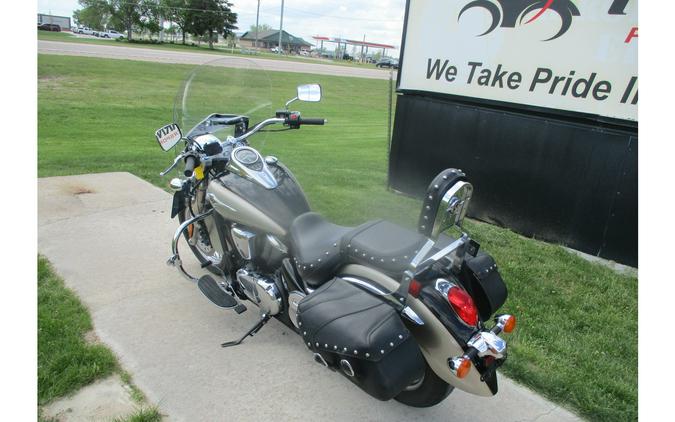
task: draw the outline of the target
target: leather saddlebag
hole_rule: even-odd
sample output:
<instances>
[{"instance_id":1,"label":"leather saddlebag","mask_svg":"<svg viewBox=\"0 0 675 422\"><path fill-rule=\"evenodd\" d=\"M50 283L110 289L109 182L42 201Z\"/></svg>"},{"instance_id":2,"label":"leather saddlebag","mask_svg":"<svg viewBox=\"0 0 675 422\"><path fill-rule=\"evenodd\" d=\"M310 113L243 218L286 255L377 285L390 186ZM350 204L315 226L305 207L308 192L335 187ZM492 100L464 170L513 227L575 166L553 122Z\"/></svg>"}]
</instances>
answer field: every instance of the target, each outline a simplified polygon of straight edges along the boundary
<instances>
[{"instance_id":1,"label":"leather saddlebag","mask_svg":"<svg viewBox=\"0 0 675 422\"><path fill-rule=\"evenodd\" d=\"M497 269L497 266L493 258L487 254L480 252L476 257L468 256L463 264L461 273L461 280L464 286L472 297L478 309L481 321L487 321L505 302L507 298L507 288L502 278Z\"/></svg>"},{"instance_id":2,"label":"leather saddlebag","mask_svg":"<svg viewBox=\"0 0 675 422\"><path fill-rule=\"evenodd\" d=\"M380 400L388 400L396 396L406 387L423 376L425 368L424 359L414 338L406 328L395 309L385 301L339 278L327 282L300 302L298 308L298 316L299 328L306 346L321 356L328 366L341 372L350 380L372 396Z\"/></svg>"}]
</instances>

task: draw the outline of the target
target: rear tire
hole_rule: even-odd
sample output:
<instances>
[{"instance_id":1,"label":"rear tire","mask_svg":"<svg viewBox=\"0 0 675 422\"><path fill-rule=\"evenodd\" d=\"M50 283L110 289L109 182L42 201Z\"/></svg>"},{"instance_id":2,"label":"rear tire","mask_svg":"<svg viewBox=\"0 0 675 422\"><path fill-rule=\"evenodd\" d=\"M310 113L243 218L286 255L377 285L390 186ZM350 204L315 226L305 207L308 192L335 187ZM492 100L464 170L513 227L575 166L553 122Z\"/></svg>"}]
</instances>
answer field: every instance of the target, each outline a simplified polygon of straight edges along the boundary
<instances>
[{"instance_id":1,"label":"rear tire","mask_svg":"<svg viewBox=\"0 0 675 422\"><path fill-rule=\"evenodd\" d=\"M455 388L436 375L425 361L425 370L424 379L420 385L413 390L403 391L393 399L407 405L413 407L422 408L434 406L444 400Z\"/></svg>"}]
</instances>

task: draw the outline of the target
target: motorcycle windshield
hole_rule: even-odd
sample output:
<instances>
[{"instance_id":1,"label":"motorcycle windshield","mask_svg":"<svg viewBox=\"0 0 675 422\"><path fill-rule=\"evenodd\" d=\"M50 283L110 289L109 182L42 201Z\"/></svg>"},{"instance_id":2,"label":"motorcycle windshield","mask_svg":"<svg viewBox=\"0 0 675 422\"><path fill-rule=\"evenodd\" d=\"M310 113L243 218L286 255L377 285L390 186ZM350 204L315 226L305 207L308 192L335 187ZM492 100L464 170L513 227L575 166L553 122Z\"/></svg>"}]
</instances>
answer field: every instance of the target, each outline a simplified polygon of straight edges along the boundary
<instances>
[{"instance_id":1,"label":"motorcycle windshield","mask_svg":"<svg viewBox=\"0 0 675 422\"><path fill-rule=\"evenodd\" d=\"M193 129L208 116L214 113L248 116L252 125L260 121L273 116L271 97L271 81L266 72L252 60L233 57L223 57L198 66L189 73L183 82L176 96L174 104L174 122L180 126L184 134L189 137L199 135ZM234 127L216 127L214 132L208 131L222 140L234 134Z\"/></svg>"}]
</instances>

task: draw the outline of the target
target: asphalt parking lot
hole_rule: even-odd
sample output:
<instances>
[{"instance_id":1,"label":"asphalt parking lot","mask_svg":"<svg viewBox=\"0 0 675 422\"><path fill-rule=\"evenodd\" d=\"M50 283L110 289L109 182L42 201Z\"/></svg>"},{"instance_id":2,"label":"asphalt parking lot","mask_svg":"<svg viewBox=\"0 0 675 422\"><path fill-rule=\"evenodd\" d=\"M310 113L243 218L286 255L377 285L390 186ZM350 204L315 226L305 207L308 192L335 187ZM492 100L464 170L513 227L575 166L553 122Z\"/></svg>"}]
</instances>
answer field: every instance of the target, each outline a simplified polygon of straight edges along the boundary
<instances>
[{"instance_id":1,"label":"asphalt parking lot","mask_svg":"<svg viewBox=\"0 0 675 422\"><path fill-rule=\"evenodd\" d=\"M103 44L92 44L38 40L38 54L51 54L94 57L185 64L202 64L222 57L235 57L239 59L229 62L229 66L237 67L237 64L241 65L243 59L251 61L266 71L278 71L367 78L374 79L389 79L391 72L371 67L365 68L349 66L342 66L308 62L284 60L267 59L245 56L230 56L204 53L190 52L175 50L120 46Z\"/></svg>"}]
</instances>

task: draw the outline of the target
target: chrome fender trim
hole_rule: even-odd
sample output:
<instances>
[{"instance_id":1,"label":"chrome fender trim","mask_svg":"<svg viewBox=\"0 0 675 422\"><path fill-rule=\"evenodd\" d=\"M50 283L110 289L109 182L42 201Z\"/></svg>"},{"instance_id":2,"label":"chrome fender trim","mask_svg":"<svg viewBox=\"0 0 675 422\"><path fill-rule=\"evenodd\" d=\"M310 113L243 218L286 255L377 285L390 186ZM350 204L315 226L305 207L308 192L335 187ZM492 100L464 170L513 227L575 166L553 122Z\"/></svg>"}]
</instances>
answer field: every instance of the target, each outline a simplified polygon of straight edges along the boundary
<instances>
[{"instance_id":1,"label":"chrome fender trim","mask_svg":"<svg viewBox=\"0 0 675 422\"><path fill-rule=\"evenodd\" d=\"M424 325L410 325L409 328L418 343L427 362L434 372L442 379L455 387L472 394L491 398L493 394L485 382L481 381L479 371L475 367L462 379L456 377L448 365L447 360L455 356L460 356L464 354L464 350L447 331L445 327L421 301L409 295L406 304L424 321ZM373 268L354 264L343 266L339 271L339 274L348 274L372 280L390 291L395 291L399 286L399 282Z\"/></svg>"}]
</instances>

